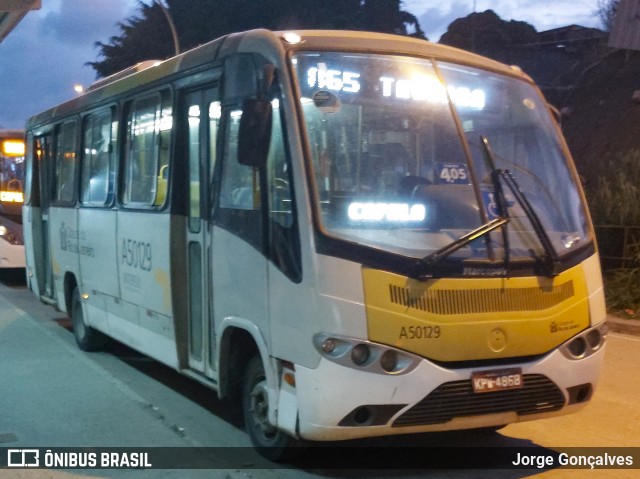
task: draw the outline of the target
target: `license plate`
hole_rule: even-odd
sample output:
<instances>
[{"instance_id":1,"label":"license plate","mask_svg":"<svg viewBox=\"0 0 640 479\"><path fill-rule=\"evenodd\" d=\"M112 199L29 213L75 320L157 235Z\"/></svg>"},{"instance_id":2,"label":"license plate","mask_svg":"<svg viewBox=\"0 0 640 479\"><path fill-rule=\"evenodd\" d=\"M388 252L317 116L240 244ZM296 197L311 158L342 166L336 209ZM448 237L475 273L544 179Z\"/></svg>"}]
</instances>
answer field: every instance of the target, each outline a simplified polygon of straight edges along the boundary
<instances>
[{"instance_id":1,"label":"license plate","mask_svg":"<svg viewBox=\"0 0 640 479\"><path fill-rule=\"evenodd\" d=\"M521 368L505 369L473 372L471 379L474 393L484 393L523 388L523 377Z\"/></svg>"}]
</instances>

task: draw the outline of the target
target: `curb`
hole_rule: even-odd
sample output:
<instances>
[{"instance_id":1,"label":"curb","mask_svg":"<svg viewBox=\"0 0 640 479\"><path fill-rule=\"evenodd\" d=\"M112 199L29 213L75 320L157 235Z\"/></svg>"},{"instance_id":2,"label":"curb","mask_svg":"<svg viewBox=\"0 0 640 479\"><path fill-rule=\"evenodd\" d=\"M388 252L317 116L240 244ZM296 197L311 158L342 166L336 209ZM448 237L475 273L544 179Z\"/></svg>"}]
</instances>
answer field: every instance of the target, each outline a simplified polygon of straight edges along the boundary
<instances>
[{"instance_id":1,"label":"curb","mask_svg":"<svg viewBox=\"0 0 640 479\"><path fill-rule=\"evenodd\" d=\"M640 336L640 320L630 319L625 319L609 314L606 319L607 324L610 332L617 332L629 334L636 335Z\"/></svg>"}]
</instances>

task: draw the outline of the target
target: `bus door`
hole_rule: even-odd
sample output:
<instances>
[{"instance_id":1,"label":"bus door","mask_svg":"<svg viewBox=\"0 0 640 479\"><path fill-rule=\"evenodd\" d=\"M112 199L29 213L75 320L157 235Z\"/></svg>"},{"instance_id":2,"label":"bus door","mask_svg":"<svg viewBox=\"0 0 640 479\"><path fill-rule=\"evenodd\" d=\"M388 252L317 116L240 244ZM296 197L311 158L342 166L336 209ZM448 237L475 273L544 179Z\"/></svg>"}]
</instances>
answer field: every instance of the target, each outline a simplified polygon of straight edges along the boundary
<instances>
[{"instance_id":1,"label":"bus door","mask_svg":"<svg viewBox=\"0 0 640 479\"><path fill-rule=\"evenodd\" d=\"M211 239L209 218L211 210L211 187L216 155L216 149L221 110L216 87L186 92L182 106L183 124L188 126L186 145L188 164L187 210L186 238L187 242L188 294L189 314L188 341L189 345L188 358L189 367L213 378L215 347L211 275Z\"/></svg>"},{"instance_id":2,"label":"bus door","mask_svg":"<svg viewBox=\"0 0 640 479\"><path fill-rule=\"evenodd\" d=\"M50 196L49 192L50 178L49 168L53 160L52 136L48 134L33 138L33 147L32 184L37 190L32 192L32 205L28 228L34 246L31 250L34 256L29 263L34 267L37 281L38 293L42 299L53 299L53 274L51 262L49 230L49 218ZM40 211L32 206L37 206L39 201Z\"/></svg>"}]
</instances>

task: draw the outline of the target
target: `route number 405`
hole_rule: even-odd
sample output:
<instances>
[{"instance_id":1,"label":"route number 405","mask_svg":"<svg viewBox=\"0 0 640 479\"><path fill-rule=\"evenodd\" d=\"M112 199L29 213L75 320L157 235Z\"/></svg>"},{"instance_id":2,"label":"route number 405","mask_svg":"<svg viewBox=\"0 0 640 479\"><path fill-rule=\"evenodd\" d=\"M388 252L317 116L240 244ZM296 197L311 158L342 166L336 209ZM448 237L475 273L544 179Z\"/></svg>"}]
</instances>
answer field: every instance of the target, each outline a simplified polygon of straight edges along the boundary
<instances>
[{"instance_id":1,"label":"route number 405","mask_svg":"<svg viewBox=\"0 0 640 479\"><path fill-rule=\"evenodd\" d=\"M461 164L443 163L439 163L437 166L438 183L445 184L468 184L469 178L467 171L466 166Z\"/></svg>"}]
</instances>

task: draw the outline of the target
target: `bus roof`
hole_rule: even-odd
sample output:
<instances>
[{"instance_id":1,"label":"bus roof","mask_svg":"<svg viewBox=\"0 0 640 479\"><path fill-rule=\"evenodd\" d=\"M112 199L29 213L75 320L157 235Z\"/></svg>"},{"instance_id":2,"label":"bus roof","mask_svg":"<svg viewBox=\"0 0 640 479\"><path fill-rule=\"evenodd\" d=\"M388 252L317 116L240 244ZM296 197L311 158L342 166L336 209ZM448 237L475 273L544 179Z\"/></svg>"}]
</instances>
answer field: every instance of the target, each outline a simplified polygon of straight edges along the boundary
<instances>
[{"instance_id":1,"label":"bus roof","mask_svg":"<svg viewBox=\"0 0 640 479\"><path fill-rule=\"evenodd\" d=\"M25 134L24 130L20 129L0 129L0 139L10 138L13 139L20 139L24 138Z\"/></svg>"},{"instance_id":2,"label":"bus roof","mask_svg":"<svg viewBox=\"0 0 640 479\"><path fill-rule=\"evenodd\" d=\"M151 60L146 61L98 81L88 88L86 93L34 116L28 120L27 127L32 128L49 122L58 117L64 116L84 107L112 99L120 95L151 84L168 77L195 72L200 68L217 64L225 57L238 52L249 51L270 52L272 56L282 54L287 50L344 50L358 52L409 55L444 60L476 67L520 78L530 82L533 81L517 67L509 66L476 54L455 48L411 37L362 31L330 30L308 30L272 31L260 29L230 34L163 61Z\"/></svg>"},{"instance_id":3,"label":"bus roof","mask_svg":"<svg viewBox=\"0 0 640 479\"><path fill-rule=\"evenodd\" d=\"M361 31L320 30L291 31L300 36L301 42L305 44L305 49L311 49L315 48L325 50L345 49L375 53L393 53L419 56L460 63L494 71L513 76L517 76L532 81L519 67L509 66L483 56L450 46L444 45L413 37ZM286 35L290 32L275 32L281 36Z\"/></svg>"}]
</instances>

